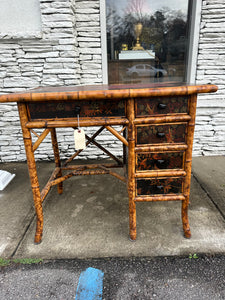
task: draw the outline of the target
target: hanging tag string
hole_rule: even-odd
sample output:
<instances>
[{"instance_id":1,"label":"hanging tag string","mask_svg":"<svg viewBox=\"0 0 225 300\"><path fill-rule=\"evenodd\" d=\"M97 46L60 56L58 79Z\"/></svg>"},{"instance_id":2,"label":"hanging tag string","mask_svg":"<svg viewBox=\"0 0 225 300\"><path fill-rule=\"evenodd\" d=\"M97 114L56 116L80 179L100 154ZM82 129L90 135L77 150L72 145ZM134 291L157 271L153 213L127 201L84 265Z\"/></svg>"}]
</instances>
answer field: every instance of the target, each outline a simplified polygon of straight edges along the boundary
<instances>
[{"instance_id":1,"label":"hanging tag string","mask_svg":"<svg viewBox=\"0 0 225 300\"><path fill-rule=\"evenodd\" d=\"M79 114L77 115L78 123L78 131L80 131L79 116Z\"/></svg>"}]
</instances>

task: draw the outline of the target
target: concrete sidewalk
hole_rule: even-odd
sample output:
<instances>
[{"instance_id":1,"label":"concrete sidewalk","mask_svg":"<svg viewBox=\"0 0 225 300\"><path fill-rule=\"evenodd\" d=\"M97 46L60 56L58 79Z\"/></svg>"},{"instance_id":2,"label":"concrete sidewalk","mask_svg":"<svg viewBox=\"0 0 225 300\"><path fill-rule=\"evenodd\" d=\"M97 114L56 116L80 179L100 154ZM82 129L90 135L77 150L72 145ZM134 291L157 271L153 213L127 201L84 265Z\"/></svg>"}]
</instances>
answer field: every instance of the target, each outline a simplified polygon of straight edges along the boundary
<instances>
[{"instance_id":1,"label":"concrete sidewalk","mask_svg":"<svg viewBox=\"0 0 225 300\"><path fill-rule=\"evenodd\" d=\"M0 257L57 259L78 258L127 257L185 255L191 253L225 253L225 157L198 157L193 159L193 170L189 214L192 236L189 240L183 237L181 217L181 203L177 202L159 203L137 203L137 216L138 234L136 242L130 242L128 235L128 201L126 185L109 175L101 176L93 176L73 177L64 183L64 194L58 195L55 186L46 199L44 205L44 230L42 244L34 245L35 219L32 196L26 163L17 163L1 164L0 169L17 174L14 179L0 195ZM37 163L40 183L44 184L52 171L53 163Z\"/></svg>"}]
</instances>

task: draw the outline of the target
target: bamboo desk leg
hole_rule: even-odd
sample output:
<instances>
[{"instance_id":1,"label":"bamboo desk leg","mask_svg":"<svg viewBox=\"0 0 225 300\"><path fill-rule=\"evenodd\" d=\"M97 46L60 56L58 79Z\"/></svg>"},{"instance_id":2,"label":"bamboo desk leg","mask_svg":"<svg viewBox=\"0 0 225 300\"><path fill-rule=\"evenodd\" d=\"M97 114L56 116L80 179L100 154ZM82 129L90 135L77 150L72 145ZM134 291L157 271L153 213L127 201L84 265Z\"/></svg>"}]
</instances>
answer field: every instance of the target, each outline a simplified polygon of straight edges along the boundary
<instances>
[{"instance_id":1,"label":"bamboo desk leg","mask_svg":"<svg viewBox=\"0 0 225 300\"><path fill-rule=\"evenodd\" d=\"M185 199L182 203L182 218L184 235L186 238L190 238L191 234L190 227L188 219L188 211L190 192L191 175L192 159L192 151L194 134L195 122L196 111L197 101L197 94L192 94L190 100L189 109L189 113L191 117L191 119L189 122L187 132L187 140L188 148L186 151L185 167L186 175L184 183L184 191Z\"/></svg>"},{"instance_id":2,"label":"bamboo desk leg","mask_svg":"<svg viewBox=\"0 0 225 300\"><path fill-rule=\"evenodd\" d=\"M39 185L37 174L36 166L32 144L31 134L29 129L26 128L26 124L28 121L27 113L26 104L22 103L18 103L18 108L20 119L23 136L27 160L28 169L31 183L32 190L34 203L36 214L36 231L34 243L40 243L41 241L43 229L43 215L42 204Z\"/></svg>"},{"instance_id":3,"label":"bamboo desk leg","mask_svg":"<svg viewBox=\"0 0 225 300\"><path fill-rule=\"evenodd\" d=\"M128 129L128 186L129 208L129 218L130 236L131 240L136 240L136 204L134 200L135 198L135 131L134 120L135 116L134 107L134 99L129 99L127 102L127 116L129 120Z\"/></svg>"}]
</instances>

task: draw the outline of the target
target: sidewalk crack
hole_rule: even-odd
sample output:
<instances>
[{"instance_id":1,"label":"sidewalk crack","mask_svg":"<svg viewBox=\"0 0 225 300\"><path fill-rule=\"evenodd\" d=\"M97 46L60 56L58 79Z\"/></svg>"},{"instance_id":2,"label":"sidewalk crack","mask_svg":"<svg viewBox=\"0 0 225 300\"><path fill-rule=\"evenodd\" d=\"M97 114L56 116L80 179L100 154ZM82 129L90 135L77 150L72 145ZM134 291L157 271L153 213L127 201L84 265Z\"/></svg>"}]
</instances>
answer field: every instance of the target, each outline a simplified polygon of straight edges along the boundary
<instances>
[{"instance_id":1,"label":"sidewalk crack","mask_svg":"<svg viewBox=\"0 0 225 300\"><path fill-rule=\"evenodd\" d=\"M201 188L206 194L216 208L220 214L223 218L225 221L225 213L220 208L216 202L214 200L206 189L201 183L198 179L196 175L192 172L193 177L199 185Z\"/></svg>"},{"instance_id":2,"label":"sidewalk crack","mask_svg":"<svg viewBox=\"0 0 225 300\"><path fill-rule=\"evenodd\" d=\"M23 233L17 245L10 256L10 258L13 258L14 257L16 253L23 241L25 237L33 222L36 216L35 211L34 213L33 207L27 215L28 216L30 216L30 220L27 225L24 232Z\"/></svg>"}]
</instances>

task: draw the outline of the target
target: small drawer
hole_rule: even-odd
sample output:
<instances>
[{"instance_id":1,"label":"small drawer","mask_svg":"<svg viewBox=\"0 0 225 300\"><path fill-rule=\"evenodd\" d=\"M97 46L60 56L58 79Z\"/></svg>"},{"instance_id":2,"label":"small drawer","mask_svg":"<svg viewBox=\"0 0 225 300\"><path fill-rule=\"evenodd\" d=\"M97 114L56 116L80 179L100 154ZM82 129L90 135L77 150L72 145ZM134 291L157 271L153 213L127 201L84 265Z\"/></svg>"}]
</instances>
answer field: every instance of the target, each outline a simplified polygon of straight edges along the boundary
<instances>
[{"instance_id":1,"label":"small drawer","mask_svg":"<svg viewBox=\"0 0 225 300\"><path fill-rule=\"evenodd\" d=\"M178 169L183 169L185 152L167 152L163 153L137 153L136 156L136 170L138 171L151 170L157 170Z\"/></svg>"},{"instance_id":2,"label":"small drawer","mask_svg":"<svg viewBox=\"0 0 225 300\"><path fill-rule=\"evenodd\" d=\"M136 188L137 196L145 196L163 194L161 195L168 194L178 194L182 193L183 189L183 177L175 178L174 178L168 177L170 178L152 179L137 179L136 182Z\"/></svg>"},{"instance_id":3,"label":"small drawer","mask_svg":"<svg viewBox=\"0 0 225 300\"><path fill-rule=\"evenodd\" d=\"M138 117L142 117L152 115L176 114L187 114L188 112L188 96L175 96L171 97L155 97L143 99L137 99L135 103L137 104L135 106L136 110L136 116Z\"/></svg>"},{"instance_id":4,"label":"small drawer","mask_svg":"<svg viewBox=\"0 0 225 300\"><path fill-rule=\"evenodd\" d=\"M170 124L154 125L149 125L137 126L136 129L136 143L139 144L152 144L173 143L185 143L186 123L178 123L174 124Z\"/></svg>"},{"instance_id":5,"label":"small drawer","mask_svg":"<svg viewBox=\"0 0 225 300\"><path fill-rule=\"evenodd\" d=\"M84 101L62 102L50 102L44 103L42 102L28 103L28 108L30 115L30 120L40 119L44 119L67 118L76 118L79 113L79 117L104 117L125 116L125 103L123 100L119 101L114 101L103 100L99 101Z\"/></svg>"}]
</instances>

